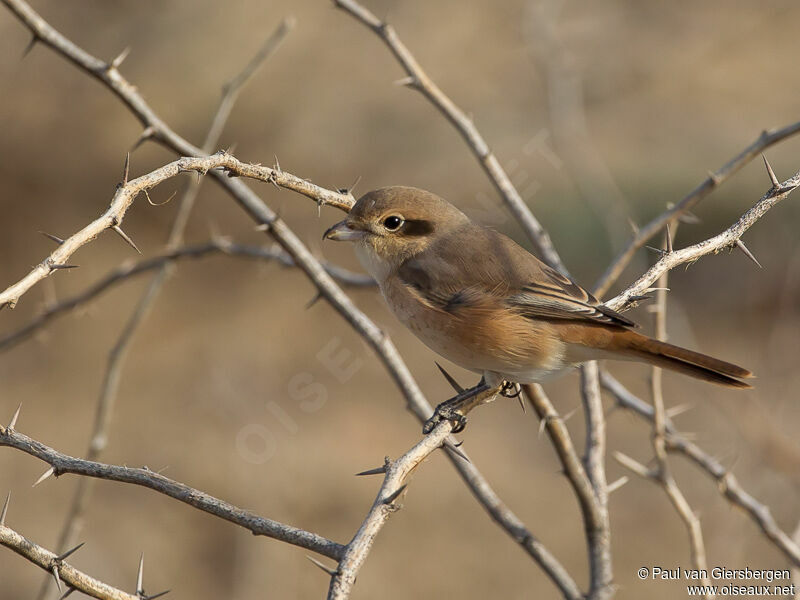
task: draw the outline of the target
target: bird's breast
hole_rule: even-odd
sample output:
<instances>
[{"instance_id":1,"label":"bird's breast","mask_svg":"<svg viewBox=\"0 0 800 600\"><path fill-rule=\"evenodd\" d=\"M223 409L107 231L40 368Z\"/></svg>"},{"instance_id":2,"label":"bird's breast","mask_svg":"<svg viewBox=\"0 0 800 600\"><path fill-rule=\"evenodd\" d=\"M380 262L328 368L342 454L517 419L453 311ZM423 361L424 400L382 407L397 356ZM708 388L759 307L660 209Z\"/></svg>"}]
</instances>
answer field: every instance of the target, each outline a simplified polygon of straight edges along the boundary
<instances>
[{"instance_id":1,"label":"bird's breast","mask_svg":"<svg viewBox=\"0 0 800 600\"><path fill-rule=\"evenodd\" d=\"M381 283L381 291L390 309L404 325L432 350L459 366L479 373L490 372L505 374L507 378L522 382L539 381L547 374L564 368L564 347L548 323L533 321L502 305L501 300L495 297L470 295L470 301L457 303L449 310L431 303L417 290L391 275Z\"/></svg>"}]
</instances>

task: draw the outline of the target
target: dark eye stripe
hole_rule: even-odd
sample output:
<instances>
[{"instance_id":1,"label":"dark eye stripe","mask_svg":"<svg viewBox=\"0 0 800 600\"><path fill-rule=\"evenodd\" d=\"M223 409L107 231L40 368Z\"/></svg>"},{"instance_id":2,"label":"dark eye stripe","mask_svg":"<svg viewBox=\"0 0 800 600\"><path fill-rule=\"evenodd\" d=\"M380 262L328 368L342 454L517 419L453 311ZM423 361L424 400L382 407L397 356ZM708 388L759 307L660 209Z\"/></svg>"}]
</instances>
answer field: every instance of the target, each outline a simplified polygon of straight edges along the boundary
<instances>
[{"instance_id":1,"label":"dark eye stripe","mask_svg":"<svg viewBox=\"0 0 800 600\"><path fill-rule=\"evenodd\" d=\"M403 235L412 236L421 236L430 234L434 231L434 227L432 221L420 220L406 220L403 226L400 230Z\"/></svg>"}]
</instances>

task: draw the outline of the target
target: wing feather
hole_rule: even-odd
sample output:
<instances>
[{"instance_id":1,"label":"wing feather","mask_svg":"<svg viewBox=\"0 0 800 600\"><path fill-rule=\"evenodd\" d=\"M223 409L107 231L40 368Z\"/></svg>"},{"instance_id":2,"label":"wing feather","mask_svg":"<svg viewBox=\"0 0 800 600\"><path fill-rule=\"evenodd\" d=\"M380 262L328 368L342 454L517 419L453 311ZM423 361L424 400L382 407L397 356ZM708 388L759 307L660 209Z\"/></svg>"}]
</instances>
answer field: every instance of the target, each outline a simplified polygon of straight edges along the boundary
<instances>
[{"instance_id":1,"label":"wing feather","mask_svg":"<svg viewBox=\"0 0 800 600\"><path fill-rule=\"evenodd\" d=\"M634 322L598 302L592 295L566 276L549 267L504 235L480 226L470 224L448 236L443 236L423 252L405 261L396 272L404 284L412 288L433 307L455 314L459 309L482 302L482 298L492 297L530 319L557 319L587 321L625 327L636 327Z\"/></svg>"}]
</instances>

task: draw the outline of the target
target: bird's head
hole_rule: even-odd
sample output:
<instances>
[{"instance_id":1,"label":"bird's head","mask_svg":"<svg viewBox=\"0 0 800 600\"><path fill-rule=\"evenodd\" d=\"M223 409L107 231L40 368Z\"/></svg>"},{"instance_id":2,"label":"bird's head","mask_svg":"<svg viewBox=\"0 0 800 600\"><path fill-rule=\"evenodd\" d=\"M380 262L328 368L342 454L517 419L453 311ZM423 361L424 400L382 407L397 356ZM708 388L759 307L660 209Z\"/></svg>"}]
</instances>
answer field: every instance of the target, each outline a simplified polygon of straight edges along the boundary
<instances>
[{"instance_id":1,"label":"bird's head","mask_svg":"<svg viewBox=\"0 0 800 600\"><path fill-rule=\"evenodd\" d=\"M432 193L412 187L395 186L378 189L367 193L357 201L345 219L329 228L323 235L323 239L354 242L357 254L367 270L379 282L406 260L425 250L441 236L468 223L470 219L454 206Z\"/></svg>"}]
</instances>

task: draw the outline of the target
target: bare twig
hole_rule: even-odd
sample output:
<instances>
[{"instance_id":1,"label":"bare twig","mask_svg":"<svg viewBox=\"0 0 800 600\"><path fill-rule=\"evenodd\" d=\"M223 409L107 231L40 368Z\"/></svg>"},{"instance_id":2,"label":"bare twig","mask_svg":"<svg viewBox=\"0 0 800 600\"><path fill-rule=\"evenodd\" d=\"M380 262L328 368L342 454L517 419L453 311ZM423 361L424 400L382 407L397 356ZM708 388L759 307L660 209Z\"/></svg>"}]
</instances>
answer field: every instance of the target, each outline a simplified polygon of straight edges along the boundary
<instances>
[{"instance_id":1,"label":"bare twig","mask_svg":"<svg viewBox=\"0 0 800 600\"><path fill-rule=\"evenodd\" d=\"M247 529L256 535L262 535L307 549L337 560L342 556L343 546L316 534L250 513L231 504L145 468L132 468L101 463L68 456L9 428L1 428L0 433L0 445L14 448L48 463L56 477L67 473L137 485L148 488Z\"/></svg>"},{"instance_id":2,"label":"bare twig","mask_svg":"<svg viewBox=\"0 0 800 600\"><path fill-rule=\"evenodd\" d=\"M221 151L213 155L199 158L189 157L180 159L119 186L106 212L94 221L68 238L26 276L0 294L0 305L15 305L19 298L34 285L57 270L75 251L92 240L105 230L111 228L120 223L135 197L169 178L188 171L194 171L203 174L213 169L223 168L229 175L248 177L271 183L276 177L296 179L301 182L300 188L317 199L328 198L324 201L346 209L352 204L350 196L327 190L283 172L279 173L271 168L241 162L231 155Z\"/></svg>"},{"instance_id":3,"label":"bare twig","mask_svg":"<svg viewBox=\"0 0 800 600\"><path fill-rule=\"evenodd\" d=\"M242 182L213 170L212 175L256 221L265 225L266 229L319 289L321 294L367 342L378 355L405 397L409 407L422 423L431 415L432 408L421 392L390 339L351 302L315 258L286 225ZM120 98L145 127L141 140L154 139L180 154L199 154L201 150L190 144L167 126L146 103L134 86L115 70L107 72L104 62L88 54L54 29L22 0L1 0L29 28L36 39L41 41L85 71L95 76ZM448 456L476 498L493 518L542 568L567 597L572 598L576 586L559 562L535 539L522 522L500 499L473 463L464 460L449 447ZM313 198L320 204L328 204L346 210L353 204L353 196L324 190L275 168L272 183Z\"/></svg>"},{"instance_id":4,"label":"bare twig","mask_svg":"<svg viewBox=\"0 0 800 600\"><path fill-rule=\"evenodd\" d=\"M651 376L651 391L653 402L653 426L651 438L656 464L654 468L643 474L661 486L679 516L686 526L690 547L690 556L692 567L702 573L708 573L704 542L700 521L680 489L671 471L667 455L666 444L667 417L663 398L662 371L659 367L652 367ZM658 290L656 294L656 302L653 306L655 326L654 338L665 341L667 337L666 327L668 272L664 272L658 280ZM673 242L678 223L674 221L672 229L667 224L664 248L664 252L668 254L673 251ZM710 580L706 577L702 577L701 582L710 590ZM624 465L626 464L619 453L616 458ZM706 598L713 598L714 594L707 591Z\"/></svg>"},{"instance_id":5,"label":"bare twig","mask_svg":"<svg viewBox=\"0 0 800 600\"><path fill-rule=\"evenodd\" d=\"M55 553L49 551L26 538L7 526L0 525L0 544L7 547L41 568L50 575L57 577L57 581L65 583L71 589L77 590L91 597L104 600L142 600L141 596L124 592L86 574L67 563Z\"/></svg>"},{"instance_id":6,"label":"bare twig","mask_svg":"<svg viewBox=\"0 0 800 600\"><path fill-rule=\"evenodd\" d=\"M387 463L384 480L373 504L357 533L345 548L337 569L333 572L328 594L328 600L340 600L348 598L358 572L368 555L375 538L391 514L399 508L395 501L406 488L405 480L412 471L433 452L442 446L452 430L452 423L442 420L433 431L424 437L411 449L395 461Z\"/></svg>"},{"instance_id":7,"label":"bare twig","mask_svg":"<svg viewBox=\"0 0 800 600\"><path fill-rule=\"evenodd\" d=\"M751 208L746 212L730 227L718 235L688 247L662 255L658 261L632 284L617 296L605 303L609 307L616 310L624 309L635 297L644 293L662 274L679 265L694 261L708 254L715 253L727 248L734 247L743 234L768 211L779 202L785 198L800 185L800 171L792 177L781 183L779 187L773 187Z\"/></svg>"},{"instance_id":8,"label":"bare twig","mask_svg":"<svg viewBox=\"0 0 800 600\"><path fill-rule=\"evenodd\" d=\"M580 506L586 534L590 562L597 565L597 572L601 571L601 565L610 564L604 562L600 550L611 543L601 540L602 536L608 534L608 511L602 507L585 467L580 459L564 422L540 386L540 384L522 386L524 391L545 429L564 469L564 473L573 489ZM592 582L595 580L593 573Z\"/></svg>"},{"instance_id":9,"label":"bare twig","mask_svg":"<svg viewBox=\"0 0 800 600\"><path fill-rule=\"evenodd\" d=\"M86 456L87 460L97 461L107 444L108 436L107 431L111 420L125 358L136 332L145 319L172 271L173 261L163 263L147 286L109 354L100 394L96 406L94 423ZM256 56L246 65L245 69L224 86L222 97L203 145L203 152L208 153L212 152L218 141L239 93L267 58L280 44L293 25L293 21L284 19L275 31L270 34ZM93 482L91 478L81 478L67 512L57 547L58 552L70 546L79 535L83 524L82 516L86 509ZM167 249L179 247L202 182L202 178L190 179L182 198L167 239ZM40 588L39 599L46 597L49 581L45 580ZM116 226L114 230L138 251L138 247ZM129 155L127 156L123 184L128 182Z\"/></svg>"},{"instance_id":10,"label":"bare twig","mask_svg":"<svg viewBox=\"0 0 800 600\"><path fill-rule=\"evenodd\" d=\"M770 146L800 132L800 121L776 129L764 130L758 138L720 168L713 172L679 202L645 225L638 228L634 237L610 265L595 284L593 292L599 298L605 295L631 261L637 250L678 216L684 215L725 181Z\"/></svg>"},{"instance_id":11,"label":"bare twig","mask_svg":"<svg viewBox=\"0 0 800 600\"><path fill-rule=\"evenodd\" d=\"M243 257L277 262L286 267L296 266L291 256L279 247L250 246L228 241L226 238L216 238L210 241L175 248L164 253L137 262L128 261L112 270L83 291L58 303L48 307L26 324L0 338L0 352L8 350L28 338L55 318L86 304L114 286L138 275L162 268L167 264L176 260L197 259L212 255ZM367 275L360 274L331 263L322 262L325 271L341 284L354 287L375 287L375 281Z\"/></svg>"},{"instance_id":12,"label":"bare twig","mask_svg":"<svg viewBox=\"0 0 800 600\"><path fill-rule=\"evenodd\" d=\"M382 39L409 77L401 83L421 92L454 126L462 136L497 189L507 206L521 226L543 260L552 266L566 273L566 269L553 244L549 235L529 209L495 156L472 121L428 76L412 54L399 38L391 25L382 21L355 0L333 0L336 6L344 10L370 29Z\"/></svg>"},{"instance_id":13,"label":"bare twig","mask_svg":"<svg viewBox=\"0 0 800 600\"><path fill-rule=\"evenodd\" d=\"M690 557L693 567L702 573L707 573L707 562L701 524L676 482L669 467L666 448L666 427L667 419L663 396L662 369L658 367L652 367L651 376L651 388L654 412L652 441L657 467L655 475L686 527L690 545ZM666 325L667 309L667 294L669 271L662 274L658 281L654 308L655 338L664 341L667 337ZM672 230L667 223L664 250L668 254L673 252L673 242L679 223L674 220ZM710 586L710 580L706 577L702 579L703 585ZM706 597L713 598L713 594L709 593Z\"/></svg>"},{"instance_id":14,"label":"bare twig","mask_svg":"<svg viewBox=\"0 0 800 600\"><path fill-rule=\"evenodd\" d=\"M599 383L597 361L592 361L581 366L581 396L586 418L586 441L583 461L586 474L593 490L594 502L597 507L598 521L594 524L596 529L587 532L590 574L590 589L587 597L600 600L609 598L614 594L611 549L611 535L608 508L608 489L605 472L605 457L606 439L605 420Z\"/></svg>"},{"instance_id":15,"label":"bare twig","mask_svg":"<svg viewBox=\"0 0 800 600\"><path fill-rule=\"evenodd\" d=\"M721 493L733 504L743 509L762 531L768 540L774 544L793 565L800 566L800 546L792 540L791 536L779 528L767 506L757 500L743 489L734 475L716 459L679 433L667 418L665 426L666 435L665 439L667 451L683 454L715 480ZM600 378L602 387L612 394L618 404L651 423L655 417L651 406L633 394L611 375L603 371Z\"/></svg>"}]
</instances>

